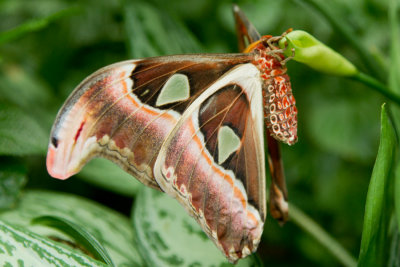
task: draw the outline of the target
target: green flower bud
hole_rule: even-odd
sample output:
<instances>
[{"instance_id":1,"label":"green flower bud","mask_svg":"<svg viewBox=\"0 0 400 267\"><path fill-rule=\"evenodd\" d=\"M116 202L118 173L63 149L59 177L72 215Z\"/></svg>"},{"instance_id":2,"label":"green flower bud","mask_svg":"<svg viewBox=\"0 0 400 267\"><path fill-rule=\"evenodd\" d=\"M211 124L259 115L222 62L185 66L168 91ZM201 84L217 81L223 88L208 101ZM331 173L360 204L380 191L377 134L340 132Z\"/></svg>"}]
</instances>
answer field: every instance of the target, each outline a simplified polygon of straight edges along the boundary
<instances>
[{"instance_id":1,"label":"green flower bud","mask_svg":"<svg viewBox=\"0 0 400 267\"><path fill-rule=\"evenodd\" d=\"M334 75L345 76L354 76L359 72L354 65L341 55L316 39L311 35L305 31L297 30L289 33L278 42L281 49L285 49L285 55L288 57L292 56L292 48L294 48L294 60L303 63L316 70L319 71Z\"/></svg>"}]
</instances>

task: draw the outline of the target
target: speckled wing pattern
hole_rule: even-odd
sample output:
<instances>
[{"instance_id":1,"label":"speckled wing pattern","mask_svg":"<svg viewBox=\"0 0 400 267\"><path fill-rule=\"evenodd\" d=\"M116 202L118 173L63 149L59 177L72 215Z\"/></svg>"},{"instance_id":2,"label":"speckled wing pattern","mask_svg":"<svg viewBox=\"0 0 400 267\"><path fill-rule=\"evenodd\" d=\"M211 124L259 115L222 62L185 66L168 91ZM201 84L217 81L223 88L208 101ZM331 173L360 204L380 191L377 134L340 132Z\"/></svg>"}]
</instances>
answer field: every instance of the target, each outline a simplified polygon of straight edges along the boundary
<instances>
[{"instance_id":1,"label":"speckled wing pattern","mask_svg":"<svg viewBox=\"0 0 400 267\"><path fill-rule=\"evenodd\" d=\"M204 230L230 261L234 262L256 250L261 237L265 215L265 182L263 132L263 114L260 72L252 62L253 54L232 54L228 55L188 55L161 57L121 62L101 69L83 81L74 91L59 112L52 130L47 159L47 167L50 174L56 178L65 179L76 173L94 156L103 156L115 162L146 185L164 191L177 199L200 224Z\"/></svg>"}]
</instances>

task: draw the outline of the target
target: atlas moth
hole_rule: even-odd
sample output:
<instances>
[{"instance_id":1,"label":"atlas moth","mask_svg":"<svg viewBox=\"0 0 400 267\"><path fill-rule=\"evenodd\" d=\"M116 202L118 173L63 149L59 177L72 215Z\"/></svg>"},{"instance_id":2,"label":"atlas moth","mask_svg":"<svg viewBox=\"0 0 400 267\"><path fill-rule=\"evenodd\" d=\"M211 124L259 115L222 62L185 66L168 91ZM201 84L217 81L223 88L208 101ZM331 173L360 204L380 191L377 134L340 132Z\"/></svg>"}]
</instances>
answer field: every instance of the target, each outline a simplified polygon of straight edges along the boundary
<instances>
[{"instance_id":1,"label":"atlas moth","mask_svg":"<svg viewBox=\"0 0 400 267\"><path fill-rule=\"evenodd\" d=\"M290 145L297 141L297 110L285 64L287 60L276 44L282 37L260 36L236 5L234 11L239 37L239 47L243 49L246 41L250 43L243 53L231 54L208 54L176 55L124 61L102 68L84 80L71 94L59 112L52 129L47 157L47 168L50 175L56 178L65 179L77 173L92 158L98 156L107 158L116 163L144 184L164 192L177 199L197 221L208 236L230 261L234 262L254 252L259 244L266 215L266 193L264 139L264 123L267 129L268 159L272 177L270 192L270 209L273 217L285 221L287 217L287 194L277 140Z\"/></svg>"}]
</instances>

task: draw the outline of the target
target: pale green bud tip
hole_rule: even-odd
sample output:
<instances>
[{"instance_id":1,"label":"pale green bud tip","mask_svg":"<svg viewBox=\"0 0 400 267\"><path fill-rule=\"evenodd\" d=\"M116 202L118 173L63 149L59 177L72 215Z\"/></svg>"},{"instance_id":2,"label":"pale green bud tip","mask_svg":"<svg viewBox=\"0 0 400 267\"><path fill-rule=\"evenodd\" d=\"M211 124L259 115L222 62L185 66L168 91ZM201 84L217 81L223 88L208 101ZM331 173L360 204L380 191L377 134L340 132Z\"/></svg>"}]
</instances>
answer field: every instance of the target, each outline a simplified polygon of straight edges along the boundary
<instances>
[{"instance_id":1,"label":"pale green bud tip","mask_svg":"<svg viewBox=\"0 0 400 267\"><path fill-rule=\"evenodd\" d=\"M322 43L305 31L296 30L289 33L283 38L280 40L279 45L281 49L285 49L285 54L288 58L293 55L292 48L294 48L294 60L303 63L316 70L319 71L334 75L345 76L354 76L359 72L352 63L335 51Z\"/></svg>"}]
</instances>

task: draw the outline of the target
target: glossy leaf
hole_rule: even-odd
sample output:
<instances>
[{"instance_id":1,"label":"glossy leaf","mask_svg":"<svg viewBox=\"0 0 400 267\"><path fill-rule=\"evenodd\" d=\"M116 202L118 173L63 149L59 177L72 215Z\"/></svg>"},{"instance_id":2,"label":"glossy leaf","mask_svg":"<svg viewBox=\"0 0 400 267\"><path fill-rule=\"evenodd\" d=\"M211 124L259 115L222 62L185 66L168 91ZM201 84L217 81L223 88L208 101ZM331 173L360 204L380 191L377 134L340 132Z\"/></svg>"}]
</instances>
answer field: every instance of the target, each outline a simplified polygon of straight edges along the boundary
<instances>
[{"instance_id":1,"label":"glossy leaf","mask_svg":"<svg viewBox=\"0 0 400 267\"><path fill-rule=\"evenodd\" d=\"M72 239L63 233L52 228L39 225L31 225L30 222L34 217L51 215L64 218L86 229L89 233L95 237L108 252L112 260L116 266L143 266L142 259L135 246L136 239L135 235L127 218L116 212L110 209L83 198L69 194L44 191L27 191L21 199L18 206L15 210L0 213L0 219L15 225L23 226L36 233L45 236L52 236L58 239L74 243Z\"/></svg>"},{"instance_id":2,"label":"glossy leaf","mask_svg":"<svg viewBox=\"0 0 400 267\"><path fill-rule=\"evenodd\" d=\"M19 37L26 35L28 33L39 30L47 26L49 23L67 15L69 15L77 11L78 10L74 9L70 8L71 9L62 10L51 15L43 18L35 19L32 20L24 23L14 28L7 31L3 32L0 33L0 45L6 42L8 42L18 38Z\"/></svg>"},{"instance_id":3,"label":"glossy leaf","mask_svg":"<svg viewBox=\"0 0 400 267\"><path fill-rule=\"evenodd\" d=\"M398 22L398 14L397 16L399 10L398 1L394 0L390 0L389 12L389 16L391 35L391 43L390 60L391 62L389 72L389 85L392 91L396 92L396 93L400 94L400 36L399 32L400 28Z\"/></svg>"},{"instance_id":4,"label":"glossy leaf","mask_svg":"<svg viewBox=\"0 0 400 267\"><path fill-rule=\"evenodd\" d=\"M400 265L400 234L398 228L395 228L392 235L392 240L390 250L390 255L388 261L388 267L399 267Z\"/></svg>"},{"instance_id":5,"label":"glossy leaf","mask_svg":"<svg viewBox=\"0 0 400 267\"><path fill-rule=\"evenodd\" d=\"M8 64L0 67L0 101L10 103L21 109L25 114L29 114L31 118L46 130L46 135L49 130L54 119L54 114L58 107L58 103L51 90L48 85L41 79L36 77L23 68L12 64Z\"/></svg>"},{"instance_id":6,"label":"glossy leaf","mask_svg":"<svg viewBox=\"0 0 400 267\"><path fill-rule=\"evenodd\" d=\"M388 256L388 232L390 217L392 212L391 205L391 190L393 182L390 178L396 145L396 139L394 130L386 111L385 105L383 105L381 115L381 138L378 153L372 174L367 196L365 211L361 245L358 266L385 266Z\"/></svg>"},{"instance_id":7,"label":"glossy leaf","mask_svg":"<svg viewBox=\"0 0 400 267\"><path fill-rule=\"evenodd\" d=\"M138 238L139 248L148 266L232 266L212 242L201 229L194 219L189 216L178 202L167 195L152 189L144 188L140 192L136 201L132 219ZM255 259L254 255L247 258L240 260L236 266L259 266Z\"/></svg>"},{"instance_id":8,"label":"glossy leaf","mask_svg":"<svg viewBox=\"0 0 400 267\"><path fill-rule=\"evenodd\" d=\"M26 183L27 179L26 174L27 170L23 165L13 160L9 159L3 159L0 165L0 210L7 209L11 208L15 206L19 196L22 188Z\"/></svg>"},{"instance_id":9,"label":"glossy leaf","mask_svg":"<svg viewBox=\"0 0 400 267\"><path fill-rule=\"evenodd\" d=\"M41 127L27 114L26 114L19 109L13 106L4 103L0 103L0 155L19 155L17 156L36 154L45 154L47 146L47 135Z\"/></svg>"},{"instance_id":10,"label":"glossy leaf","mask_svg":"<svg viewBox=\"0 0 400 267\"><path fill-rule=\"evenodd\" d=\"M389 85L392 91L400 93L400 43L400 38L397 13L399 8L397 1L391 0L390 3L389 15L391 31L391 64L389 76ZM397 165L395 173L395 188L394 199L397 222L400 231L400 163L397 159ZM393 107L393 116L396 122L395 124L397 127L397 134L400 130L400 107Z\"/></svg>"},{"instance_id":11,"label":"glossy leaf","mask_svg":"<svg viewBox=\"0 0 400 267\"><path fill-rule=\"evenodd\" d=\"M124 171L119 167L115 164L108 160L100 158L95 158L88 163L77 176L86 181L106 189L123 195L130 196L136 195L136 193L141 189L142 185L139 181Z\"/></svg>"},{"instance_id":12,"label":"glossy leaf","mask_svg":"<svg viewBox=\"0 0 400 267\"><path fill-rule=\"evenodd\" d=\"M124 5L124 12L125 25L128 41L128 47L131 55L135 58L139 58L178 53L192 53L199 52L200 46L198 42L188 30L179 21L175 20L170 16L166 16L166 14L157 8L153 6L148 2L141 1L135 2L127 1L123 1ZM162 40L161 42L157 40Z\"/></svg>"},{"instance_id":13,"label":"glossy leaf","mask_svg":"<svg viewBox=\"0 0 400 267\"><path fill-rule=\"evenodd\" d=\"M107 252L102 246L96 238L88 232L82 227L64 218L56 216L41 216L34 218L30 223L35 224L45 225L57 229L73 238L77 243L85 248L89 253L93 254L95 259L100 260L107 264L109 266L115 266Z\"/></svg>"},{"instance_id":14,"label":"glossy leaf","mask_svg":"<svg viewBox=\"0 0 400 267\"><path fill-rule=\"evenodd\" d=\"M105 266L104 264L78 252L61 244L36 234L24 228L13 226L0 220L0 254L1 262L3 266L56 266Z\"/></svg>"}]
</instances>

